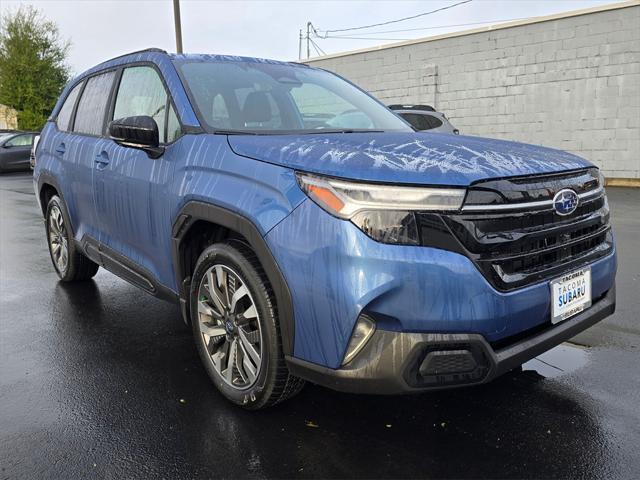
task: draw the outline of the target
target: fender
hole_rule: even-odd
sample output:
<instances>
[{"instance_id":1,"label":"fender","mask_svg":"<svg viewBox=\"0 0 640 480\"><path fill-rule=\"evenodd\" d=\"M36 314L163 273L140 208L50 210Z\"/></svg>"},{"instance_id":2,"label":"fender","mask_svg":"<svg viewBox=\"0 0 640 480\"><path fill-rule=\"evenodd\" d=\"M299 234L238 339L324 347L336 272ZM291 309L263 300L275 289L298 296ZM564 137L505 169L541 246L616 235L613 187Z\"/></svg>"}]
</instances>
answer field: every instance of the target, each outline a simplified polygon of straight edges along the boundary
<instances>
[{"instance_id":1,"label":"fender","mask_svg":"<svg viewBox=\"0 0 640 480\"><path fill-rule=\"evenodd\" d=\"M46 205L41 205L41 199L42 191L45 185L48 185L54 188L57 192L59 197L64 200L63 194L58 182L56 178L52 175L46 172L40 172L38 176L37 184L36 198L44 217L45 213ZM75 231L72 226L71 224L72 231Z\"/></svg>"},{"instance_id":2,"label":"fender","mask_svg":"<svg viewBox=\"0 0 640 480\"><path fill-rule=\"evenodd\" d=\"M190 279L185 278L184 268L180 260L180 246L185 234L196 221L207 221L222 226L242 235L247 241L257 256L273 289L276 298L282 343L283 353L292 356L295 330L293 304L290 292L284 277L278 265L259 230L249 219L235 212L212 204L196 201L189 201L178 213L172 229L172 257L175 269L181 307L185 321L189 320L188 301Z\"/></svg>"}]
</instances>

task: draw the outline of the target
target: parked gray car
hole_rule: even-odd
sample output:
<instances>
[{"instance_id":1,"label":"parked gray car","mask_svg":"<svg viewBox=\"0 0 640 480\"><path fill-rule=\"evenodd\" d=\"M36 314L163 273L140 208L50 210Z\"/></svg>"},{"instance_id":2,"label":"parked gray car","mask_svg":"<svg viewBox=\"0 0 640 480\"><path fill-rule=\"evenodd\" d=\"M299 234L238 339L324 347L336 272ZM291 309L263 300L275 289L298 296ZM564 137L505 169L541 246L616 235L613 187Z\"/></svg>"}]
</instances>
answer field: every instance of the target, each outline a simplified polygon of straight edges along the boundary
<instances>
[{"instance_id":1,"label":"parked gray car","mask_svg":"<svg viewBox=\"0 0 640 480\"><path fill-rule=\"evenodd\" d=\"M30 166L30 155L35 136L38 135L38 132L25 132L15 131L13 132L6 132L0 133L0 172L16 171L23 170L29 170Z\"/></svg>"},{"instance_id":2,"label":"parked gray car","mask_svg":"<svg viewBox=\"0 0 640 480\"><path fill-rule=\"evenodd\" d=\"M435 133L460 134L459 130L452 125L446 117L444 113L438 112L432 107L428 105L403 105L395 104L388 107L408 122L418 131L429 131Z\"/></svg>"}]
</instances>

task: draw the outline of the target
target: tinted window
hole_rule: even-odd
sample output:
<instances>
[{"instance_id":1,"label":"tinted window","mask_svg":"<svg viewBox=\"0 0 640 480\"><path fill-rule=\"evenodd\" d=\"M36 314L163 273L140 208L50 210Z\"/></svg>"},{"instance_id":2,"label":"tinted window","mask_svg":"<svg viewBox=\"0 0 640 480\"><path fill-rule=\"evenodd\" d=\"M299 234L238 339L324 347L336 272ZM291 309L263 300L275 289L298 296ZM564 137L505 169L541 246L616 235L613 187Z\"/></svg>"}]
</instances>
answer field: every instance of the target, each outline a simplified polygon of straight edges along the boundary
<instances>
[{"instance_id":1,"label":"tinted window","mask_svg":"<svg viewBox=\"0 0 640 480\"><path fill-rule=\"evenodd\" d=\"M417 130L428 130L432 128L429 122L429 117L426 115L421 115L417 113L402 113L399 115L412 125Z\"/></svg>"},{"instance_id":2,"label":"tinted window","mask_svg":"<svg viewBox=\"0 0 640 480\"><path fill-rule=\"evenodd\" d=\"M74 132L84 133L94 135L101 135L103 131L103 123L110 91L113 81L115 73L112 71L89 78L78 105L73 128Z\"/></svg>"},{"instance_id":3,"label":"tinted window","mask_svg":"<svg viewBox=\"0 0 640 480\"><path fill-rule=\"evenodd\" d=\"M14 147L27 146L31 146L33 142L33 134L26 134L24 135L18 135L8 140L4 145Z\"/></svg>"},{"instance_id":4,"label":"tinted window","mask_svg":"<svg viewBox=\"0 0 640 480\"><path fill-rule=\"evenodd\" d=\"M118 119L133 116L150 116L155 120L158 126L160 142L165 144L165 126L167 114L167 94L163 84L157 72L151 67L142 66L140 67L131 67L124 70L118 91L114 112L113 119Z\"/></svg>"},{"instance_id":5,"label":"tinted window","mask_svg":"<svg viewBox=\"0 0 640 480\"><path fill-rule=\"evenodd\" d=\"M431 128L437 128L443 125L443 123L439 118L430 115L429 117L428 115L429 122L431 126Z\"/></svg>"},{"instance_id":6,"label":"tinted window","mask_svg":"<svg viewBox=\"0 0 640 480\"><path fill-rule=\"evenodd\" d=\"M70 122L73 111L77 98L82 86L82 82L73 88L67 97L65 101L58 114L57 121L57 125L59 130L64 131L70 131Z\"/></svg>"}]
</instances>

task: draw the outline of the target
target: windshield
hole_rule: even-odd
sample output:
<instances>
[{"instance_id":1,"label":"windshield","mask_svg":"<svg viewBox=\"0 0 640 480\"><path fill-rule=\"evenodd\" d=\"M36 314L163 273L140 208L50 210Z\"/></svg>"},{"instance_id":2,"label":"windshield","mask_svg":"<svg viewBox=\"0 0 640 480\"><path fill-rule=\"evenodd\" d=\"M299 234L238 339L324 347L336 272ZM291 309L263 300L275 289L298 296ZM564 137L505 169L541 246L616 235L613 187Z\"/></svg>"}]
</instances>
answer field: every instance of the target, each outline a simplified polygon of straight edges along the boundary
<instances>
[{"instance_id":1,"label":"windshield","mask_svg":"<svg viewBox=\"0 0 640 480\"><path fill-rule=\"evenodd\" d=\"M200 62L186 62L178 64L202 118L211 130L226 133L309 133L365 131L414 131L407 124L384 106L359 89L335 75L325 71L299 66L269 63L212 61Z\"/></svg>"}]
</instances>

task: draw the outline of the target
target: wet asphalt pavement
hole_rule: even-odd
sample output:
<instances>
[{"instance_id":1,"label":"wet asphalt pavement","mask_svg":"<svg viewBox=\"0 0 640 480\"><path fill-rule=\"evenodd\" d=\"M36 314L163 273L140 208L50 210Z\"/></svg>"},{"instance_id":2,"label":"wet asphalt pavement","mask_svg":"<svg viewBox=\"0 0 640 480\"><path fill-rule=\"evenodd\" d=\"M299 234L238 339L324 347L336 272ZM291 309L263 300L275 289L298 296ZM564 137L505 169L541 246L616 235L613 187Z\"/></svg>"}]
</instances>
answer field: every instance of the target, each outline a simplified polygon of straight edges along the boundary
<instances>
[{"instance_id":1,"label":"wet asphalt pavement","mask_svg":"<svg viewBox=\"0 0 640 480\"><path fill-rule=\"evenodd\" d=\"M526 366L524 372L512 373L486 386L440 393L398 397L347 395L310 385L291 401L262 412L246 412L227 403L216 391L201 366L189 330L183 325L177 307L145 294L102 269L89 283L73 285L59 283L49 260L42 223L28 174L0 175L0 478L176 478L351 477L640 478L640 189L608 189L619 247L618 313Z\"/></svg>"}]
</instances>

